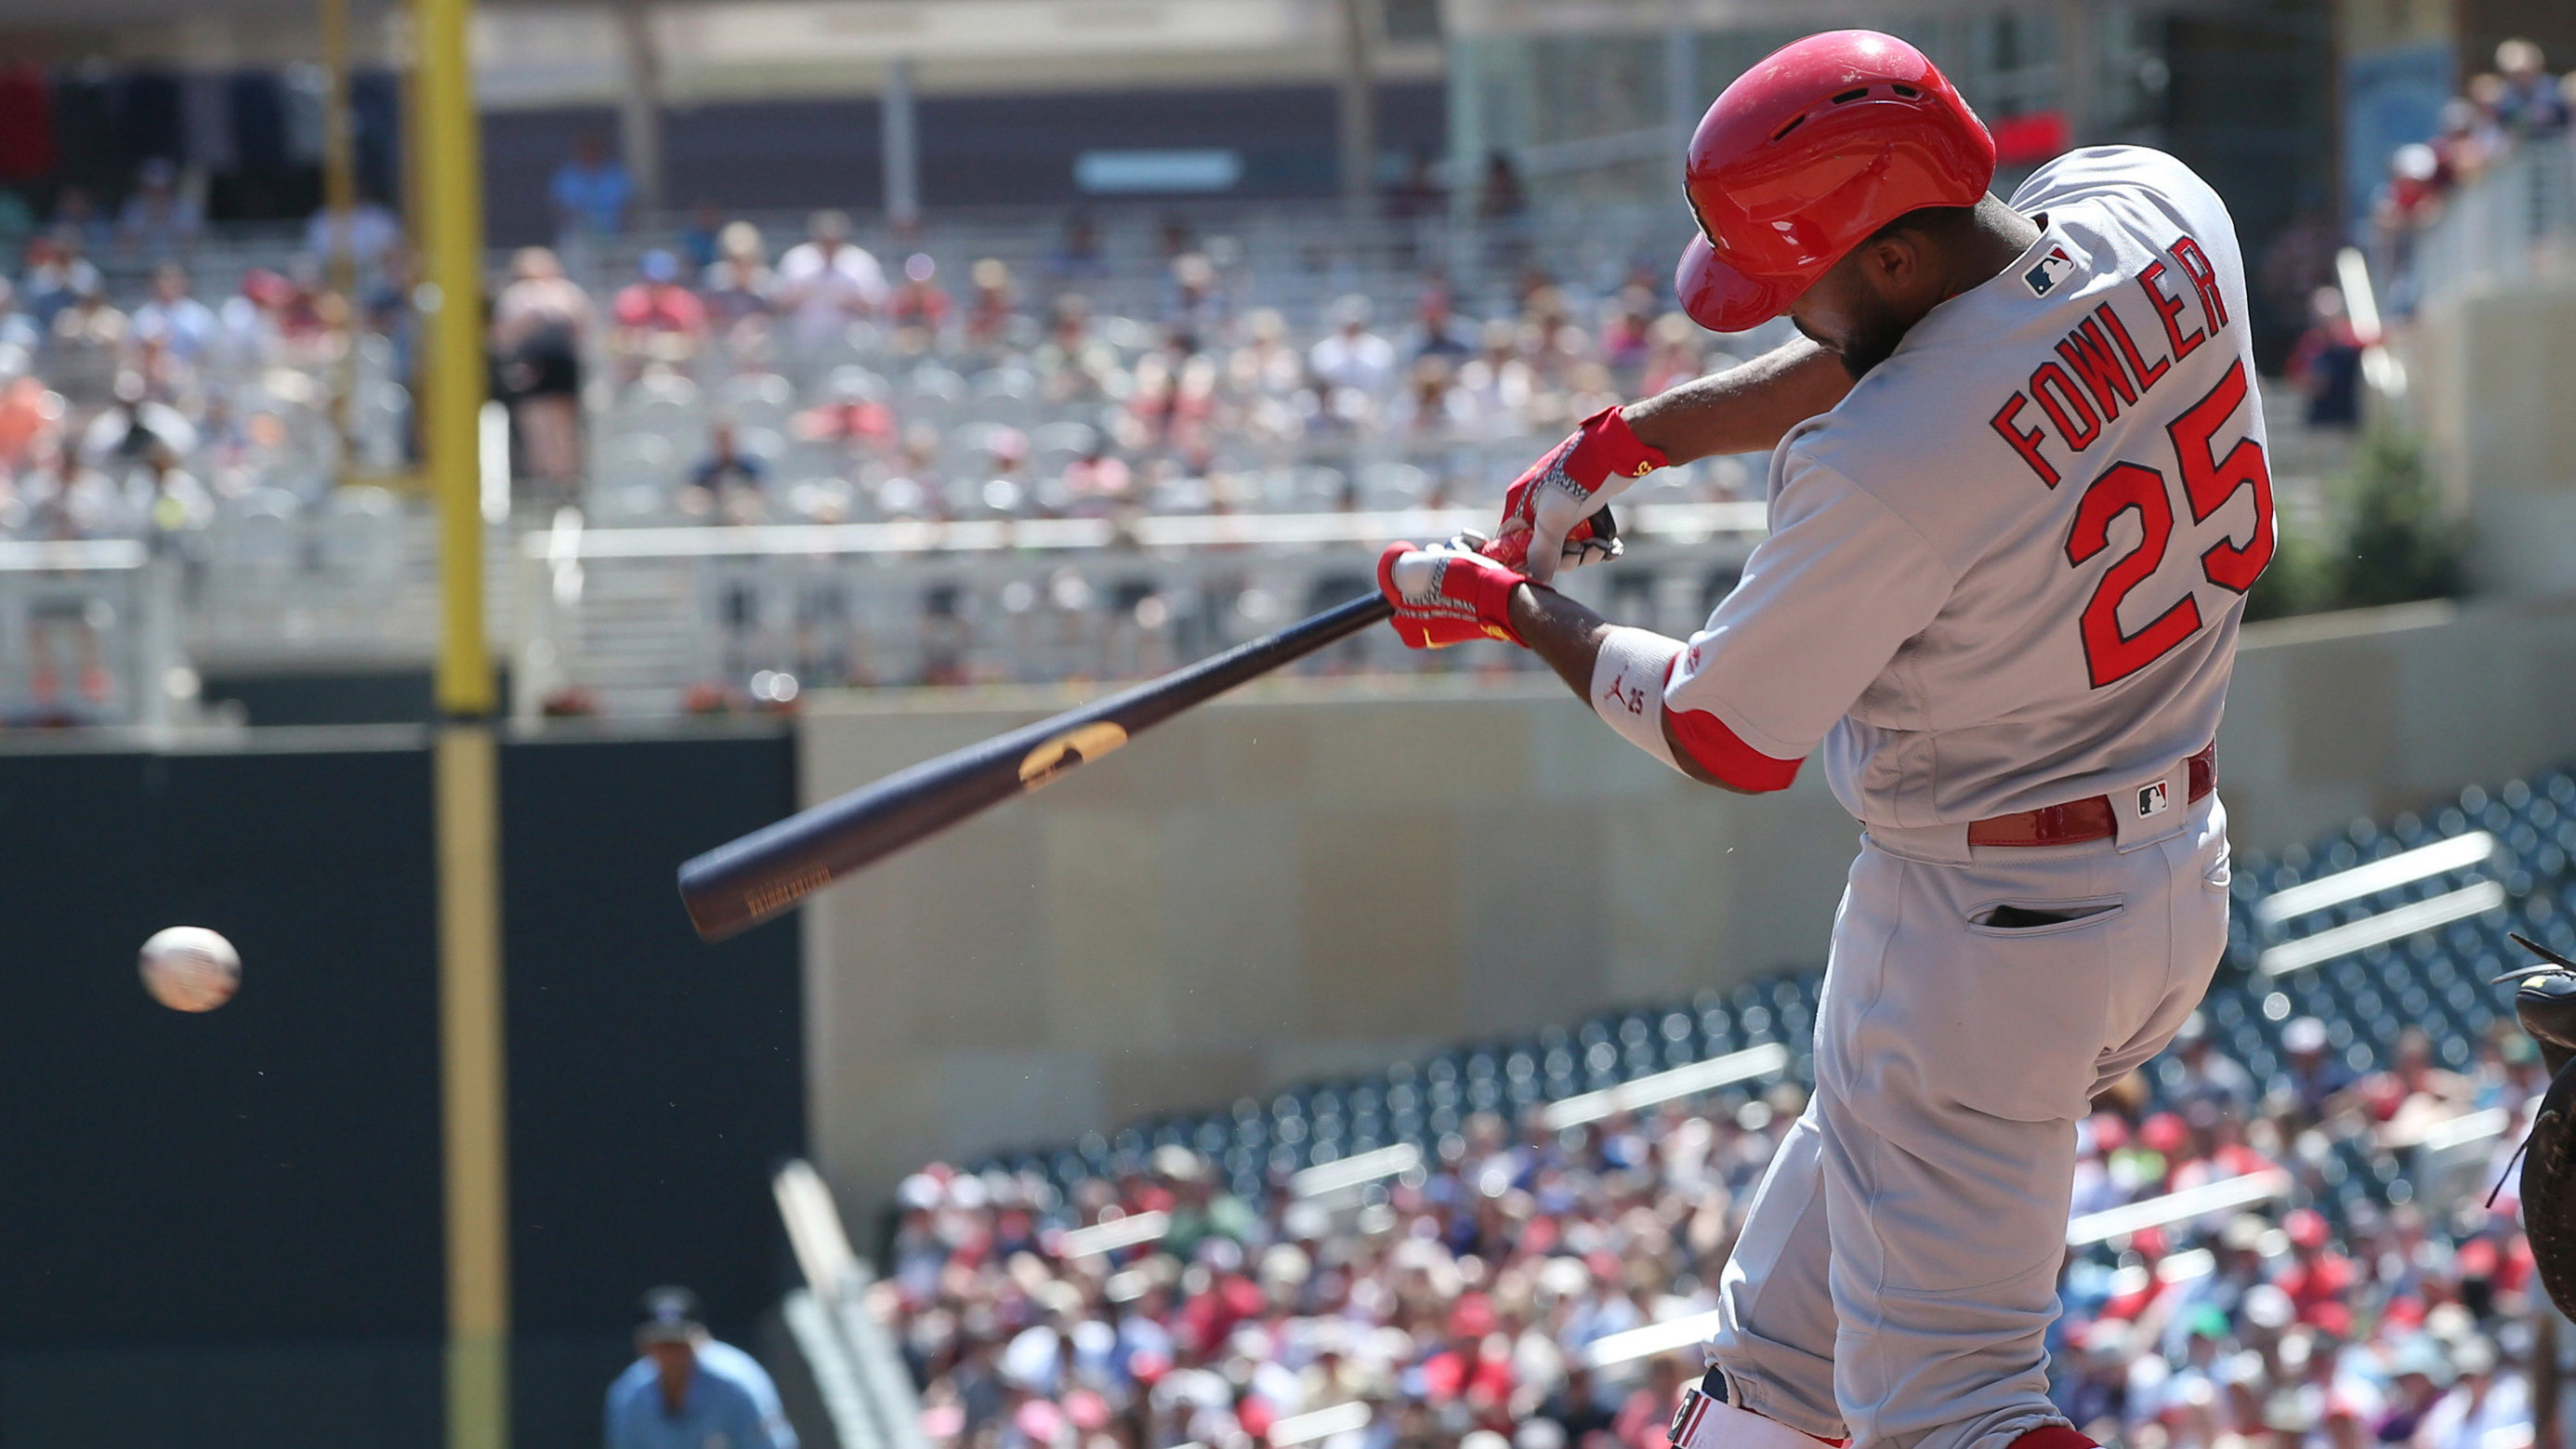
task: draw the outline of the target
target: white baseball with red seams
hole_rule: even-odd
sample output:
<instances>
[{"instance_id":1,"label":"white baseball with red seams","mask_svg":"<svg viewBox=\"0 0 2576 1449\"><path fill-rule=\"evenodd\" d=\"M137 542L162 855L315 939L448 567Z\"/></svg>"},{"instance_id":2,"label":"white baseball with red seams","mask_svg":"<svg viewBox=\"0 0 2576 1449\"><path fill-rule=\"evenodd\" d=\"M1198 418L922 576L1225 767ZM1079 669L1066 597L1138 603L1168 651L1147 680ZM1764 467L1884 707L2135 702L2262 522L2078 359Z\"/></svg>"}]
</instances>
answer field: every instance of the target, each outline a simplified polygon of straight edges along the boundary
<instances>
[{"instance_id":1,"label":"white baseball with red seams","mask_svg":"<svg viewBox=\"0 0 2576 1449\"><path fill-rule=\"evenodd\" d=\"M2235 229L2215 194L2175 159L2143 148L2096 148L2043 166L2011 199L2043 232L2010 267L1930 311L1834 410L1791 431L1772 459L1769 538L1753 552L1740 585L1674 659L1662 698L1674 738L1701 767L1741 789L1783 789L1811 752L1864 833L1835 928L1817 1035L1817 1096L1765 1176L1722 1287L1721 1328L1708 1347L1733 1405L1814 1438L1925 1449L1995 1449L2065 1422L2046 1397L2046 1348L2069 1200L2075 1126L2095 1091L2160 1050L2200 997L2225 945L2227 852L2223 811L2183 763L2212 741L2224 702L2244 596L2273 548L2272 506ZM1971 822L2105 796L2107 837L2041 847L1970 844Z\"/></svg>"}]
</instances>

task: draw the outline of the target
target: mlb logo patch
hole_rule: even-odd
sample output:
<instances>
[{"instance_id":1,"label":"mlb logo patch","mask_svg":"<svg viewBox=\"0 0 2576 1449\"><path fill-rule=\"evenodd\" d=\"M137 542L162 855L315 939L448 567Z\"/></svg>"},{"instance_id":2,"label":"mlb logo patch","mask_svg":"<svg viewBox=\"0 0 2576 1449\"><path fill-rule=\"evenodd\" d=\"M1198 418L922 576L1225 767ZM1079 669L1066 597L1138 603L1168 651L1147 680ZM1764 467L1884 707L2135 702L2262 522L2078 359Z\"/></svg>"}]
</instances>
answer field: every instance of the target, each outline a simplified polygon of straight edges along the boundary
<instances>
[{"instance_id":1,"label":"mlb logo patch","mask_svg":"<svg viewBox=\"0 0 2576 1449\"><path fill-rule=\"evenodd\" d=\"M2137 798L2137 815L2142 819L2154 816L2169 808L2170 800L2167 784L2161 779L2140 789Z\"/></svg>"},{"instance_id":2,"label":"mlb logo patch","mask_svg":"<svg viewBox=\"0 0 2576 1449\"><path fill-rule=\"evenodd\" d=\"M2024 273L2025 283L2034 297L2046 297L2073 271L2073 260L2062 247L2053 247L2035 265Z\"/></svg>"}]
</instances>

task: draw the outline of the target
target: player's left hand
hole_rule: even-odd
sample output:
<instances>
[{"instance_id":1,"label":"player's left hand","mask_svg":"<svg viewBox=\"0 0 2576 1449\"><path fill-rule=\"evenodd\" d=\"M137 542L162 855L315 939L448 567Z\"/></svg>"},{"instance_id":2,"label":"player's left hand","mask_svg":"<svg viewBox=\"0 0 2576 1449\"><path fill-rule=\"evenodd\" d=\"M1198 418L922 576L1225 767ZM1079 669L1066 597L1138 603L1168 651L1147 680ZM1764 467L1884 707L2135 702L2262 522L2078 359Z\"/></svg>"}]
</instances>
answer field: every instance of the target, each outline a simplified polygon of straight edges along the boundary
<instances>
[{"instance_id":1,"label":"player's left hand","mask_svg":"<svg viewBox=\"0 0 2576 1449\"><path fill-rule=\"evenodd\" d=\"M1420 546L1401 541L1388 545L1379 558L1377 576L1380 591L1396 609L1391 624L1407 648L1440 648L1480 638L1500 639L1517 644L1523 643L1508 621L1509 602L1513 589L1527 581L1516 569L1477 550L1485 541L1471 532L1444 543Z\"/></svg>"},{"instance_id":2,"label":"player's left hand","mask_svg":"<svg viewBox=\"0 0 2576 1449\"><path fill-rule=\"evenodd\" d=\"M1615 405L1587 417L1574 433L1531 466L1507 492L1498 536L1507 543L1526 533L1527 571L1532 581L1547 583L1560 567L1569 568L1617 556L1615 533L1604 539L1605 530L1585 531L1579 526L1641 476L1668 463L1666 455L1638 439Z\"/></svg>"}]
</instances>

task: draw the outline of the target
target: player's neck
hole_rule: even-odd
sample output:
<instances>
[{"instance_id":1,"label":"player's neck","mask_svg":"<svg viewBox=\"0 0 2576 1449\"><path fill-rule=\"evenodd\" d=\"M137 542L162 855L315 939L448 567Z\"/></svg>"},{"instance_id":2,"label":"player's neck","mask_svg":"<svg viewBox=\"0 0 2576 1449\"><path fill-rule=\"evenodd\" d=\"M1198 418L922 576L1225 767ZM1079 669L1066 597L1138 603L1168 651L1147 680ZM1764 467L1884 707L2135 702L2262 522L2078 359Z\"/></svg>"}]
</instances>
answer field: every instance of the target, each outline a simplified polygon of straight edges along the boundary
<instances>
[{"instance_id":1,"label":"player's neck","mask_svg":"<svg viewBox=\"0 0 2576 1449\"><path fill-rule=\"evenodd\" d=\"M1944 296L1955 296L1975 288L2006 270L2041 235L2041 224L2015 210L1989 192L1977 205L1966 245L1959 250L1957 267Z\"/></svg>"}]
</instances>

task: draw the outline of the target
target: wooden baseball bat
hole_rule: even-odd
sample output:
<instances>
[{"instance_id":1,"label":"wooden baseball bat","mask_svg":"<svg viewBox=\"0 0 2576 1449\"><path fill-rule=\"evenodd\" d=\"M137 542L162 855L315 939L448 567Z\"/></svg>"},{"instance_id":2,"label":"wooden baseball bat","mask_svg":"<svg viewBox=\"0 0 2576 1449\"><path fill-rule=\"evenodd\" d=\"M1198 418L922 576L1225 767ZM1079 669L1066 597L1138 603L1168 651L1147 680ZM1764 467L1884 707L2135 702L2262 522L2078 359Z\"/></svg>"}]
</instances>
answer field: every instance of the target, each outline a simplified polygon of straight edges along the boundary
<instances>
[{"instance_id":1,"label":"wooden baseball bat","mask_svg":"<svg viewBox=\"0 0 2576 1449\"><path fill-rule=\"evenodd\" d=\"M700 855L680 866L679 890L696 930L707 942L721 940L777 915L822 886L1015 796L1035 790L1116 749L1150 726L1391 617L1392 605L1373 592L1121 693L907 768Z\"/></svg>"}]
</instances>

